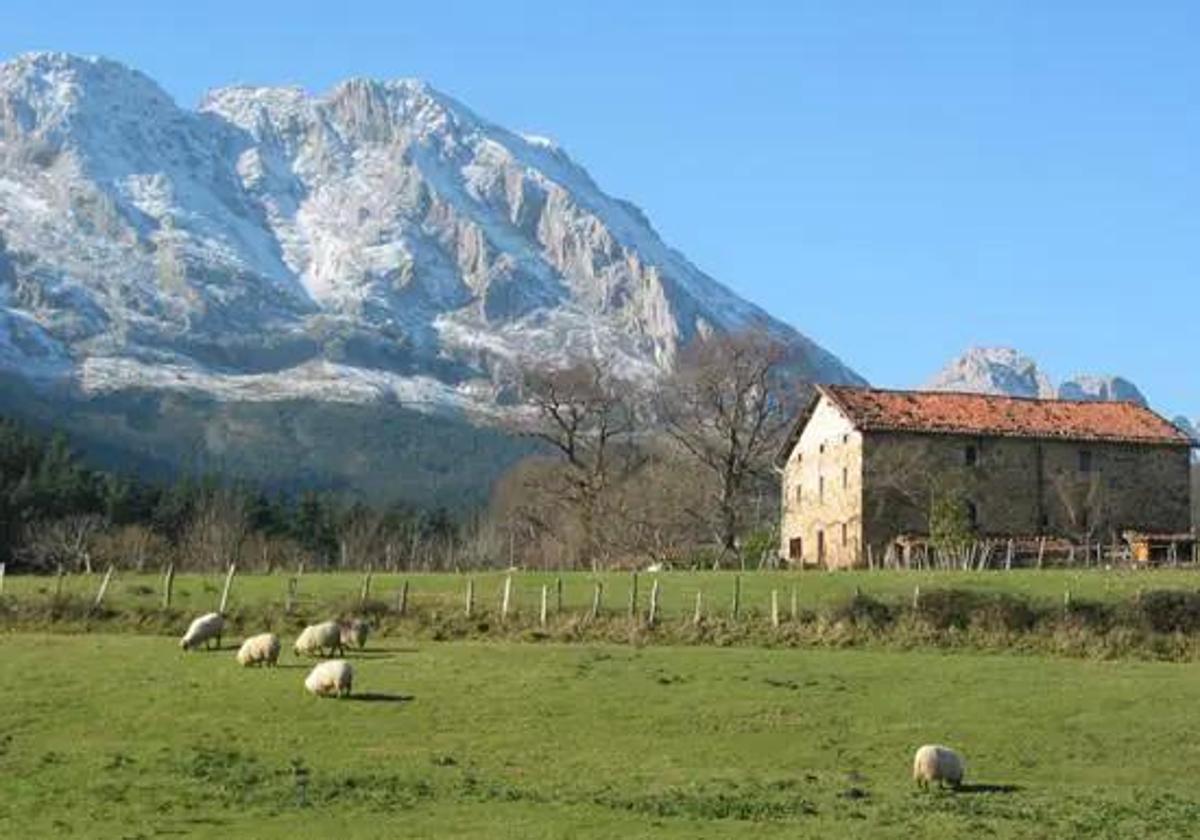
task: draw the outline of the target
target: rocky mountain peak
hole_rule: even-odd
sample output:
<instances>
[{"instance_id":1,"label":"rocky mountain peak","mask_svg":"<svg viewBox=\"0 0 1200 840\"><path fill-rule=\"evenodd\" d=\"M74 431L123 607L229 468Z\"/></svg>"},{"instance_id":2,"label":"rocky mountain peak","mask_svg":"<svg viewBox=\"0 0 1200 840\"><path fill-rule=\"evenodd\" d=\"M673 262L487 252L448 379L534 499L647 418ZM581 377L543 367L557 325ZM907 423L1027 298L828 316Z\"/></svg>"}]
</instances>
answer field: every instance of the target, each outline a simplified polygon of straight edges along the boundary
<instances>
[{"instance_id":1,"label":"rocky mountain peak","mask_svg":"<svg viewBox=\"0 0 1200 840\"><path fill-rule=\"evenodd\" d=\"M925 389L941 391L959 391L1036 398L1049 398L1055 396L1055 390L1049 379L1032 358L1008 347L972 347L952 361L925 384Z\"/></svg>"},{"instance_id":2,"label":"rocky mountain peak","mask_svg":"<svg viewBox=\"0 0 1200 840\"><path fill-rule=\"evenodd\" d=\"M0 326L4 331L0 368L74 384L85 395L128 388L183 389L229 399L397 399L428 407L491 413L504 372L526 365L560 365L602 353L630 378L651 378L670 368L681 347L699 334L758 327L792 346L800 375L823 382L862 382L837 358L716 282L664 243L636 206L607 195L557 145L499 127L421 81L351 79L318 96L296 87L231 86L210 91L197 111L182 110L150 79L113 61L35 53L0 65Z\"/></svg>"}]
</instances>

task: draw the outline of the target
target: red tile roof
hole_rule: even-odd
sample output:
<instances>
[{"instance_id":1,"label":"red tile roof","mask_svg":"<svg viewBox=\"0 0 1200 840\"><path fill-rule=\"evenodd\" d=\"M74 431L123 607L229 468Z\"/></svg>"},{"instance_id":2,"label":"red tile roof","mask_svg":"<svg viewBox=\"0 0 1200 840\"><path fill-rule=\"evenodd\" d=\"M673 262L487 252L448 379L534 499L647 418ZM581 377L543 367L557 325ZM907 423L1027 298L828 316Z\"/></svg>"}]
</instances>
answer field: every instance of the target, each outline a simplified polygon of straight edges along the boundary
<instances>
[{"instance_id":1,"label":"red tile roof","mask_svg":"<svg viewBox=\"0 0 1200 840\"><path fill-rule=\"evenodd\" d=\"M837 405L858 429L864 431L904 431L948 434L1067 439L1071 440L1185 446L1193 445L1191 439L1174 425L1147 408L1135 403L1033 399L968 393L895 391L843 386L820 386L818 390Z\"/></svg>"}]
</instances>

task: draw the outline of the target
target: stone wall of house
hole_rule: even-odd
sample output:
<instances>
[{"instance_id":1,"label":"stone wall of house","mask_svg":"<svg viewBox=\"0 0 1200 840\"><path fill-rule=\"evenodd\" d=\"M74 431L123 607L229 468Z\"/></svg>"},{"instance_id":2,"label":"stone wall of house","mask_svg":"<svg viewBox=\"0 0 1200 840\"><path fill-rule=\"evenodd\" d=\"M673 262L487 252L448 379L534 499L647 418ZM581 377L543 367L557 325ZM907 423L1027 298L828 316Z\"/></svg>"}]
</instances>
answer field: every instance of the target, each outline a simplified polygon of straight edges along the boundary
<instances>
[{"instance_id":1,"label":"stone wall of house","mask_svg":"<svg viewBox=\"0 0 1200 840\"><path fill-rule=\"evenodd\" d=\"M1159 532L1187 531L1190 526L1189 451L1181 447L1009 438L874 432L865 435L862 448L864 540L878 552L900 533L927 533L930 500L937 491L952 494L969 506L979 533L998 536L1048 534L1109 541L1113 532L1128 529Z\"/></svg>"},{"instance_id":2,"label":"stone wall of house","mask_svg":"<svg viewBox=\"0 0 1200 840\"><path fill-rule=\"evenodd\" d=\"M823 397L818 402L797 443L783 468L781 500L781 556L794 565L824 565L834 569L862 564L862 435L854 429L846 417Z\"/></svg>"}]
</instances>

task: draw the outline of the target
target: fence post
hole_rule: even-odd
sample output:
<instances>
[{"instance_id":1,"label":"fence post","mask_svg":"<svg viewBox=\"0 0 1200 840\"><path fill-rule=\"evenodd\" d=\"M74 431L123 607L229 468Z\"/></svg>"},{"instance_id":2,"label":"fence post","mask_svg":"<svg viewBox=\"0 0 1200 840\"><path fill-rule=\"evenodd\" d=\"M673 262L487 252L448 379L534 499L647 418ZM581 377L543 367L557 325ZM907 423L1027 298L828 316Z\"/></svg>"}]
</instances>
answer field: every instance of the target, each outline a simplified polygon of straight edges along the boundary
<instances>
[{"instance_id":1,"label":"fence post","mask_svg":"<svg viewBox=\"0 0 1200 840\"><path fill-rule=\"evenodd\" d=\"M648 616L648 626L654 626L657 620L660 590L660 581L656 578L653 583L650 598L650 602Z\"/></svg>"},{"instance_id":2,"label":"fence post","mask_svg":"<svg viewBox=\"0 0 1200 840\"><path fill-rule=\"evenodd\" d=\"M912 601L912 610L918 610L920 605L920 588L919 584L914 586Z\"/></svg>"},{"instance_id":3,"label":"fence post","mask_svg":"<svg viewBox=\"0 0 1200 840\"><path fill-rule=\"evenodd\" d=\"M305 564L302 559L297 566L297 570L296 574L297 578L302 577L305 569Z\"/></svg>"},{"instance_id":4,"label":"fence post","mask_svg":"<svg viewBox=\"0 0 1200 840\"><path fill-rule=\"evenodd\" d=\"M0 596L2 596L4 591L4 580L6 569L6 563L0 563Z\"/></svg>"},{"instance_id":5,"label":"fence post","mask_svg":"<svg viewBox=\"0 0 1200 840\"><path fill-rule=\"evenodd\" d=\"M693 625L699 625L703 619L702 590L697 589L695 601L695 605L693 617Z\"/></svg>"},{"instance_id":6,"label":"fence post","mask_svg":"<svg viewBox=\"0 0 1200 840\"><path fill-rule=\"evenodd\" d=\"M797 587L793 585L791 588L790 607L790 615L792 623L798 621L798 594Z\"/></svg>"},{"instance_id":7,"label":"fence post","mask_svg":"<svg viewBox=\"0 0 1200 840\"><path fill-rule=\"evenodd\" d=\"M227 605L233 578L236 572L236 564L231 563L229 566L219 606L218 613L224 615Z\"/></svg>"},{"instance_id":8,"label":"fence post","mask_svg":"<svg viewBox=\"0 0 1200 840\"><path fill-rule=\"evenodd\" d=\"M563 580L560 576L556 578L555 587L556 593L555 610L556 614L561 615L563 608Z\"/></svg>"},{"instance_id":9,"label":"fence post","mask_svg":"<svg viewBox=\"0 0 1200 840\"><path fill-rule=\"evenodd\" d=\"M510 572L505 579L502 592L501 615L501 620L506 621L509 613L510 605L512 581L512 576Z\"/></svg>"},{"instance_id":10,"label":"fence post","mask_svg":"<svg viewBox=\"0 0 1200 840\"><path fill-rule=\"evenodd\" d=\"M473 578L468 578L467 581L465 601L465 614L467 618L471 618L473 613L474 601L474 582Z\"/></svg>"},{"instance_id":11,"label":"fence post","mask_svg":"<svg viewBox=\"0 0 1200 840\"><path fill-rule=\"evenodd\" d=\"M360 606L364 605L369 600L373 575L373 570L371 566L368 566L363 580L360 596Z\"/></svg>"},{"instance_id":12,"label":"fence post","mask_svg":"<svg viewBox=\"0 0 1200 840\"><path fill-rule=\"evenodd\" d=\"M779 628L778 593L776 589L772 589L771 594L771 620L773 628Z\"/></svg>"},{"instance_id":13,"label":"fence post","mask_svg":"<svg viewBox=\"0 0 1200 840\"><path fill-rule=\"evenodd\" d=\"M407 610L409 587L409 582L406 578L402 583L398 594L397 613L402 616L406 615Z\"/></svg>"},{"instance_id":14,"label":"fence post","mask_svg":"<svg viewBox=\"0 0 1200 840\"><path fill-rule=\"evenodd\" d=\"M1011 571L1014 553L1014 540L1008 539L1005 566L1006 571Z\"/></svg>"},{"instance_id":15,"label":"fence post","mask_svg":"<svg viewBox=\"0 0 1200 840\"><path fill-rule=\"evenodd\" d=\"M110 563L107 568L105 574L99 587L93 605L93 609L98 609L101 605L114 571L114 565Z\"/></svg>"},{"instance_id":16,"label":"fence post","mask_svg":"<svg viewBox=\"0 0 1200 840\"><path fill-rule=\"evenodd\" d=\"M164 576L163 587L162 607L166 609L170 608L172 599L173 589L173 584L175 572L173 563L169 563Z\"/></svg>"},{"instance_id":17,"label":"fence post","mask_svg":"<svg viewBox=\"0 0 1200 840\"><path fill-rule=\"evenodd\" d=\"M545 627L547 623L548 595L548 586L543 584L541 588L541 597L539 622L541 627Z\"/></svg>"},{"instance_id":18,"label":"fence post","mask_svg":"<svg viewBox=\"0 0 1200 840\"><path fill-rule=\"evenodd\" d=\"M734 586L732 603L731 608L731 616L734 621L738 620L740 612L740 589L741 591L740 575L734 575Z\"/></svg>"},{"instance_id":19,"label":"fence post","mask_svg":"<svg viewBox=\"0 0 1200 840\"><path fill-rule=\"evenodd\" d=\"M293 576L288 579L286 588L284 609L286 614L291 614L293 610L298 582L297 578Z\"/></svg>"},{"instance_id":20,"label":"fence post","mask_svg":"<svg viewBox=\"0 0 1200 840\"><path fill-rule=\"evenodd\" d=\"M594 592L590 617L592 621L596 620L601 609L603 590L603 582L596 581L594 587Z\"/></svg>"},{"instance_id":21,"label":"fence post","mask_svg":"<svg viewBox=\"0 0 1200 840\"><path fill-rule=\"evenodd\" d=\"M632 572L629 608L629 616L632 620L637 617L638 587L638 573L635 571Z\"/></svg>"},{"instance_id":22,"label":"fence post","mask_svg":"<svg viewBox=\"0 0 1200 840\"><path fill-rule=\"evenodd\" d=\"M64 574L64 569L61 563L57 565L56 571L55 592L55 598L61 597L62 593Z\"/></svg>"}]
</instances>

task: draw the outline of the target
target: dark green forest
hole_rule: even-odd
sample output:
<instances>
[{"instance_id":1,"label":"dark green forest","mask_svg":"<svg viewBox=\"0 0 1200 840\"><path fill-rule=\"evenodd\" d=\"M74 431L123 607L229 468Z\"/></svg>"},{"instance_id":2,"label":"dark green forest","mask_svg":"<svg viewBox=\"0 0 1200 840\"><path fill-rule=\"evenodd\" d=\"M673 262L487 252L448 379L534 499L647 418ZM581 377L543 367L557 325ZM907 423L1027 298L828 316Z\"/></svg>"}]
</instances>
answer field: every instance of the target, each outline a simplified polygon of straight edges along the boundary
<instances>
[{"instance_id":1,"label":"dark green forest","mask_svg":"<svg viewBox=\"0 0 1200 840\"><path fill-rule=\"evenodd\" d=\"M93 561L143 565L168 556L187 555L195 566L204 566L208 554L216 564L225 546L258 541L257 557L267 565L297 556L322 565L359 560L348 555L365 540L377 543L383 534L391 533L408 548L453 540L459 525L447 508L422 509L399 501L373 508L352 493L331 490L269 491L249 481L210 471L181 470L175 479L159 481L128 473L96 468L79 456L62 430L43 435L12 419L0 419L0 560L11 568L49 571L59 565L90 567Z\"/></svg>"}]
</instances>

